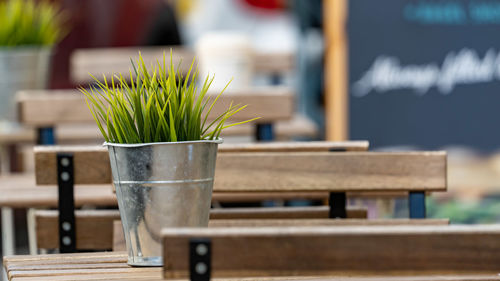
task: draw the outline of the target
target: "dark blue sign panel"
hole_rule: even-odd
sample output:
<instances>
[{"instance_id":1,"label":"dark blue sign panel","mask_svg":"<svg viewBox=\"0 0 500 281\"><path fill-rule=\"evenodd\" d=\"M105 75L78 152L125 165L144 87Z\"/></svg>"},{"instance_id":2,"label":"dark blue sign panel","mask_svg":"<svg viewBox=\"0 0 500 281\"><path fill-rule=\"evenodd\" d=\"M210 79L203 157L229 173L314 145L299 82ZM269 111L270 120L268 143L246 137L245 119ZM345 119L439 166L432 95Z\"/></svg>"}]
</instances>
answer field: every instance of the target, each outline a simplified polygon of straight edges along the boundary
<instances>
[{"instance_id":1,"label":"dark blue sign panel","mask_svg":"<svg viewBox=\"0 0 500 281\"><path fill-rule=\"evenodd\" d=\"M449 145L464 145L484 151L500 150L500 0L349 0L348 35L349 39L350 139L368 139L373 147L400 145L416 145L423 149L434 149Z\"/></svg>"}]
</instances>

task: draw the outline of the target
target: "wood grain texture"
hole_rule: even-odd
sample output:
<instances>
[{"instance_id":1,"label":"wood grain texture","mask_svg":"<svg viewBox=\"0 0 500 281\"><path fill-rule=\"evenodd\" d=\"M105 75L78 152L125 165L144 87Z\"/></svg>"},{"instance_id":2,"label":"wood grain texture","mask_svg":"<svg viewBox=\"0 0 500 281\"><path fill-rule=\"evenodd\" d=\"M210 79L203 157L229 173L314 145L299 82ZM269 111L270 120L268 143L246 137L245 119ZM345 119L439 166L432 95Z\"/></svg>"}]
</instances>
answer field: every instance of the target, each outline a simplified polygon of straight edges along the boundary
<instances>
[{"instance_id":1,"label":"wood grain texture","mask_svg":"<svg viewBox=\"0 0 500 281\"><path fill-rule=\"evenodd\" d=\"M186 72L190 65L194 57L194 52L188 48L167 46L157 47L150 47L143 46L139 47L109 48L79 49L75 50L70 59L70 73L72 81L84 84L92 82L90 74L96 77L102 77L102 74L122 73L126 78L130 68L130 58L134 58L138 56L138 52L140 51L147 65L163 57L163 52L169 53L171 47L173 50L173 62L176 67L180 64L180 70ZM254 69L256 73L269 73L282 74L292 71L295 65L295 55L291 52L256 52L254 58Z\"/></svg>"},{"instance_id":2,"label":"wood grain texture","mask_svg":"<svg viewBox=\"0 0 500 281\"><path fill-rule=\"evenodd\" d=\"M367 226L390 225L449 225L449 219L351 219L346 219L217 219L209 221L209 227L283 227L330 226Z\"/></svg>"},{"instance_id":3,"label":"wood grain texture","mask_svg":"<svg viewBox=\"0 0 500 281\"><path fill-rule=\"evenodd\" d=\"M67 254L59 254L28 256L6 256L4 262L10 281L30 281L51 280L64 281L77 280L84 281L111 280L134 281L158 281L162 280L160 268L131 268L126 265L126 252L111 252L101 253ZM218 279L213 280L268 281L288 280L321 281L327 280L340 281L451 281L477 281L500 280L497 274L488 274L484 273L470 274L449 273L433 274L416 273L411 275L385 274L379 273L372 275L354 275L348 276L344 275L326 276L299 276L244 278ZM102 269L113 269L106 271Z\"/></svg>"},{"instance_id":4,"label":"wood grain texture","mask_svg":"<svg viewBox=\"0 0 500 281\"><path fill-rule=\"evenodd\" d=\"M52 126L64 123L75 123L95 122L88 108L83 95L79 90L30 90L18 93L16 97L19 109L20 122L27 125L36 126ZM231 120L236 122L253 118L260 117L256 122L266 123L278 120L287 120L291 119L294 112L294 104L293 100L294 94L290 88L280 87L263 87L261 88L254 88L245 90L229 91L222 95L209 114L209 119L213 119L224 112L232 102L236 104L248 105L248 107L232 117ZM219 93L209 92L206 98L214 98Z\"/></svg>"},{"instance_id":5,"label":"wood grain texture","mask_svg":"<svg viewBox=\"0 0 500 281\"><path fill-rule=\"evenodd\" d=\"M73 153L74 177L74 184L110 184L112 179L108 152L104 147L72 146L56 146L52 147L48 146L38 146L34 148L35 158L35 170L36 182L38 185L51 184L57 184L57 153Z\"/></svg>"},{"instance_id":6,"label":"wood grain texture","mask_svg":"<svg viewBox=\"0 0 500 281\"><path fill-rule=\"evenodd\" d=\"M500 260L500 226L496 225L486 226L376 226L294 227L234 228L180 229L164 229L164 272L166 278L186 277L188 261L188 239L193 238L210 238L212 245L212 276L245 276L334 275L340 273L363 273L370 274L388 272L406 272L413 273L446 272L463 273L472 272L497 273Z\"/></svg>"},{"instance_id":7,"label":"wood grain texture","mask_svg":"<svg viewBox=\"0 0 500 281\"><path fill-rule=\"evenodd\" d=\"M76 249L81 250L111 250L113 241L113 221L120 219L119 210L101 210L97 211L87 210L75 210L76 230ZM43 249L54 249L59 248L59 235L54 235L58 233L58 211L44 210L39 210L35 212L37 247Z\"/></svg>"},{"instance_id":8,"label":"wood grain texture","mask_svg":"<svg viewBox=\"0 0 500 281\"><path fill-rule=\"evenodd\" d=\"M415 190L442 191L446 190L446 152L438 152L388 153L366 152L355 152L335 153L320 152L316 153L289 153L221 154L217 161L217 169L214 186L214 190L219 192L278 191L387 191L405 191Z\"/></svg>"},{"instance_id":9,"label":"wood grain texture","mask_svg":"<svg viewBox=\"0 0 500 281\"><path fill-rule=\"evenodd\" d=\"M446 152L405 152L392 153L370 152L348 152L340 153L318 152L292 152L288 153L271 152L267 153L220 153L217 159L214 192L235 192L316 191L440 191L446 190ZM75 158L75 184L101 184L110 182L111 178L108 154L104 147L35 147L36 180L37 184L56 184L56 173L55 156L57 152L72 152Z\"/></svg>"},{"instance_id":10,"label":"wood grain texture","mask_svg":"<svg viewBox=\"0 0 500 281\"><path fill-rule=\"evenodd\" d=\"M329 218L329 206L312 206L310 207L265 207L243 208L222 208L212 209L210 213L210 220L227 219L308 219ZM367 219L367 209L362 208L347 207L347 218L360 219Z\"/></svg>"},{"instance_id":11,"label":"wood grain texture","mask_svg":"<svg viewBox=\"0 0 500 281\"><path fill-rule=\"evenodd\" d=\"M219 153L228 152L304 152L317 152L340 151L367 151L369 148L369 141L348 141L340 142L318 141L309 141L307 142L272 142L256 143L234 144L224 144L219 145Z\"/></svg>"}]
</instances>

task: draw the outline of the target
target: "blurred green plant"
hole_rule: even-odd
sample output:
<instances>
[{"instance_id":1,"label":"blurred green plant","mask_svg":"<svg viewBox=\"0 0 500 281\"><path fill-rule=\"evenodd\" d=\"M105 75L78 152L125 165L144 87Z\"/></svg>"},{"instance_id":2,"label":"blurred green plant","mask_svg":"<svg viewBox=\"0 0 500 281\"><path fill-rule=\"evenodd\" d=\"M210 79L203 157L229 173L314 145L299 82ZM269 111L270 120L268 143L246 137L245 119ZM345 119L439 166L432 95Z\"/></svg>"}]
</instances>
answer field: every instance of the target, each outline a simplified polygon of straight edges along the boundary
<instances>
[{"instance_id":1,"label":"blurred green plant","mask_svg":"<svg viewBox=\"0 0 500 281\"><path fill-rule=\"evenodd\" d=\"M259 118L255 118L237 123L225 124L229 118L246 107L232 104L220 115L211 121L207 121L209 114L220 97L229 84L216 96L207 98L207 92L214 78L206 77L200 90L195 84L198 74L197 69L193 71L194 59L184 79L180 71L174 69L171 51L170 56L170 65L166 65L166 57L164 53L162 62L158 61L148 70L140 53L135 65L131 59L135 80L130 69L130 81L124 78L122 74L111 77L109 82L104 74L102 82L93 76L97 87L91 86L89 90L83 88L79 90L86 95L87 104L102 134L107 142L114 143L139 143L162 142L193 141L206 139L211 140L219 138L222 130L232 126L249 122Z\"/></svg>"},{"instance_id":2,"label":"blurred green plant","mask_svg":"<svg viewBox=\"0 0 500 281\"><path fill-rule=\"evenodd\" d=\"M34 0L8 0L0 2L0 46L7 46L11 47L15 46L32 45L53 45L57 43L67 34L68 30L64 25L68 19L58 6L45 0L35 2Z\"/></svg>"},{"instance_id":3,"label":"blurred green plant","mask_svg":"<svg viewBox=\"0 0 500 281\"><path fill-rule=\"evenodd\" d=\"M445 201L439 201L431 197L426 200L428 218L449 218L451 223L456 224L467 224L490 223L496 223L500 222L500 198L496 197L488 198L484 198L476 202L465 202L455 199L449 199Z\"/></svg>"}]
</instances>

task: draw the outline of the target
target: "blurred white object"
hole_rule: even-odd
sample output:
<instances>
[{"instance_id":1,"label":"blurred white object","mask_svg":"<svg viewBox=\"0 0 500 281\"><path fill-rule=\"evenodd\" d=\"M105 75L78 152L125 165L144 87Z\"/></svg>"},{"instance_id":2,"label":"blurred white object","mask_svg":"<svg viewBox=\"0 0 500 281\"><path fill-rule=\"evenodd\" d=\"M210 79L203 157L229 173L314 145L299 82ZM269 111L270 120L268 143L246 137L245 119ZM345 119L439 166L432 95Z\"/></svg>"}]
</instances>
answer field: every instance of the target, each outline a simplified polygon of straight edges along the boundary
<instances>
[{"instance_id":1,"label":"blurred white object","mask_svg":"<svg viewBox=\"0 0 500 281\"><path fill-rule=\"evenodd\" d=\"M218 91L222 90L232 78L233 79L230 85L230 89L236 89L247 88L251 85L253 78L253 52L250 39L243 34L234 32L209 32L202 36L198 41L196 45L196 56L200 65L200 72L202 80L208 74L211 76L216 75L210 89Z\"/></svg>"}]
</instances>

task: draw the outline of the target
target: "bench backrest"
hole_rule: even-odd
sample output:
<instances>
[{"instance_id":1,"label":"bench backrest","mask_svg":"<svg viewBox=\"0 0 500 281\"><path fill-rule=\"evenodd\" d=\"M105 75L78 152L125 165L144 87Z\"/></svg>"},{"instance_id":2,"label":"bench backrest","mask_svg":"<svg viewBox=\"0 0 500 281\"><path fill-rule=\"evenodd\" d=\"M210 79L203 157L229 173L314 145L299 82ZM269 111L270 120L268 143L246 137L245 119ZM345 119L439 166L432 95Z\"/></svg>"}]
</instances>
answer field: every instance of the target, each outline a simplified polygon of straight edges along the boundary
<instances>
[{"instance_id":1,"label":"bench backrest","mask_svg":"<svg viewBox=\"0 0 500 281\"><path fill-rule=\"evenodd\" d=\"M19 92L16 97L19 109L19 118L21 123L32 126L43 127L53 126L66 123L89 123L94 121L85 101L84 95L77 90L29 90ZM229 91L221 96L209 115L212 119L224 112L225 108L229 107L230 103L248 105L247 109L241 111L230 119L236 121L241 121L259 117L257 123L268 123L280 120L286 120L291 119L294 111L293 93L290 88L280 87L265 87L246 90ZM219 94L214 92L210 92L207 97L212 98Z\"/></svg>"},{"instance_id":2,"label":"bench backrest","mask_svg":"<svg viewBox=\"0 0 500 281\"><path fill-rule=\"evenodd\" d=\"M70 59L70 74L73 82L82 84L92 82L89 73L96 77L102 77L103 72L106 74L121 73L125 75L129 73L130 63L130 58L134 58L138 56L139 50L147 66L152 63L156 63L156 59L162 58L164 52L169 56L170 49L172 48L173 61L175 66L180 65L181 70L187 71L195 55L193 51L187 48L166 46L158 47L150 47L143 46L139 47L111 48L78 49L73 52ZM295 65L295 55L291 52L286 52L262 53L256 52L254 59L254 69L256 73L280 74L292 71Z\"/></svg>"},{"instance_id":3,"label":"bench backrest","mask_svg":"<svg viewBox=\"0 0 500 281\"><path fill-rule=\"evenodd\" d=\"M289 276L372 274L382 275L392 272L411 274L423 274L431 272L492 273L497 272L500 261L500 225L483 226L349 226L323 227L319 226L299 227L231 228L193 229L179 228L164 229L164 278L181 278L189 276L189 256L194 261L200 262L211 267L211 276L216 277L283 276ZM197 251L199 244L207 251Z\"/></svg>"},{"instance_id":4,"label":"bench backrest","mask_svg":"<svg viewBox=\"0 0 500 281\"><path fill-rule=\"evenodd\" d=\"M315 191L442 191L446 191L446 152L402 152L392 153L370 152L266 152L248 153L242 152L224 153L222 147L217 158L214 192L228 192ZM35 147L36 182L41 185L46 184L57 184L56 154L61 152L72 153L74 158L74 184L100 184L111 183L111 172L107 149L102 147L72 147L54 146L52 147Z\"/></svg>"}]
</instances>

